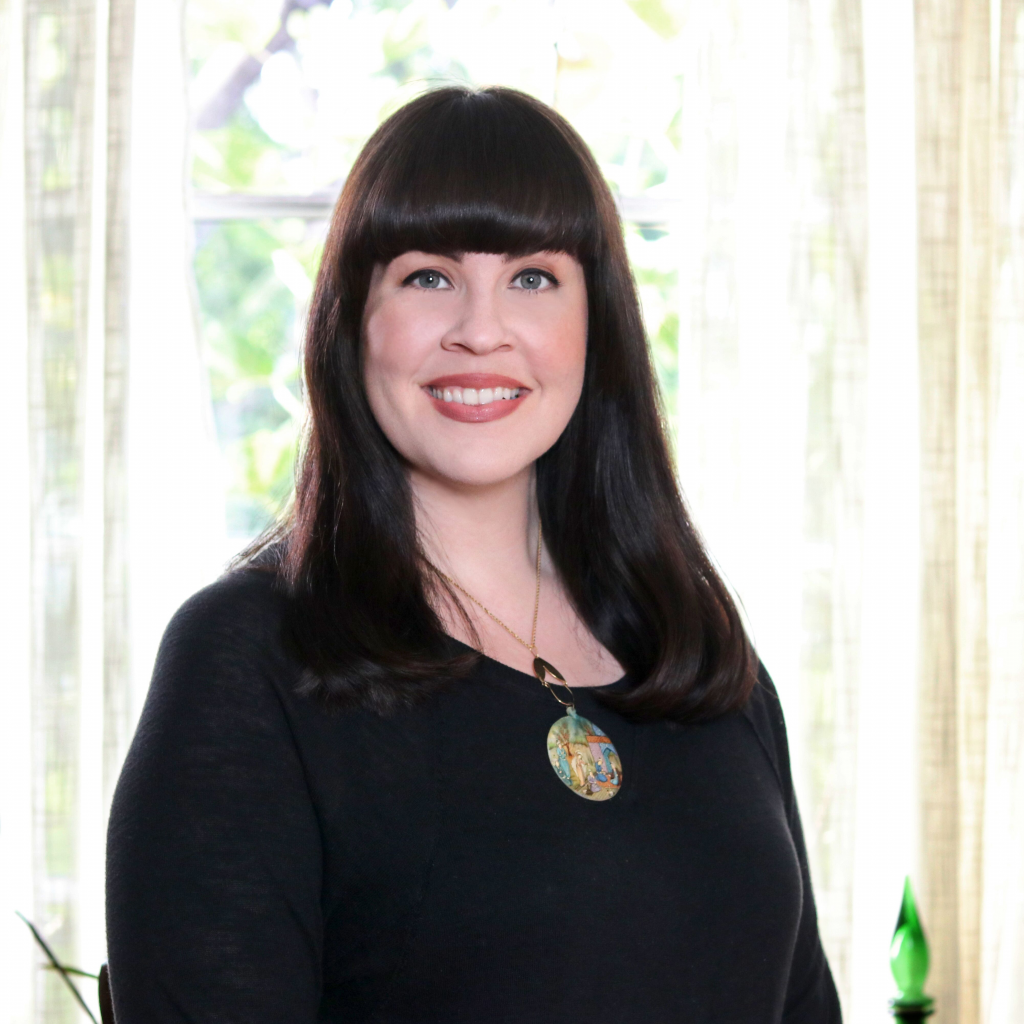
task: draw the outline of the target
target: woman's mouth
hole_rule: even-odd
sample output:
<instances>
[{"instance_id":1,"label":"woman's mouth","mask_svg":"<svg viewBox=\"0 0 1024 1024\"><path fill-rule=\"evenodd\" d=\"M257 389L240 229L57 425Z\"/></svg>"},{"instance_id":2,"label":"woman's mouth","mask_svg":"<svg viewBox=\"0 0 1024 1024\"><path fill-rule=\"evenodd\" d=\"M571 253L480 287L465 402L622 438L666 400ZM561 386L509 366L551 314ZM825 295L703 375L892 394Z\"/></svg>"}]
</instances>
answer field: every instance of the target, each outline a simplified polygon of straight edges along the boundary
<instances>
[{"instance_id":1,"label":"woman's mouth","mask_svg":"<svg viewBox=\"0 0 1024 1024\"><path fill-rule=\"evenodd\" d=\"M423 390L429 395L437 411L448 418L463 422L487 422L504 417L517 409L531 390L514 379L494 374L473 373L453 375L436 379L423 386Z\"/></svg>"},{"instance_id":2,"label":"woman's mouth","mask_svg":"<svg viewBox=\"0 0 1024 1024\"><path fill-rule=\"evenodd\" d=\"M453 402L470 406L484 406L497 401L508 401L519 398L522 389L518 388L511 389L498 387L477 389L468 387L464 389L459 387L432 387L428 385L427 388L432 397L447 402Z\"/></svg>"}]
</instances>

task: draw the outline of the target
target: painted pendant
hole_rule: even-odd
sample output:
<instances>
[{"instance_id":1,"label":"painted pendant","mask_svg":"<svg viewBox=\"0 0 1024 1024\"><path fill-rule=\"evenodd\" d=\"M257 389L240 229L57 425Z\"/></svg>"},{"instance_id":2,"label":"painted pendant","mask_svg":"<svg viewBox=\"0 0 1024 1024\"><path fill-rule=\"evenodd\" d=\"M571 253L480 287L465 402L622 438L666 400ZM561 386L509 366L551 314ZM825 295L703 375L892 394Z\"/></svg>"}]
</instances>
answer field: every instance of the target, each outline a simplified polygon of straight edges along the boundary
<instances>
[{"instance_id":1,"label":"painted pendant","mask_svg":"<svg viewBox=\"0 0 1024 1024\"><path fill-rule=\"evenodd\" d=\"M594 723L578 714L571 708L568 715L557 720L550 728L547 739L547 745L550 762L559 779L573 792L586 799L596 801L610 800L618 791L622 780L622 763L610 738Z\"/></svg>"}]
</instances>

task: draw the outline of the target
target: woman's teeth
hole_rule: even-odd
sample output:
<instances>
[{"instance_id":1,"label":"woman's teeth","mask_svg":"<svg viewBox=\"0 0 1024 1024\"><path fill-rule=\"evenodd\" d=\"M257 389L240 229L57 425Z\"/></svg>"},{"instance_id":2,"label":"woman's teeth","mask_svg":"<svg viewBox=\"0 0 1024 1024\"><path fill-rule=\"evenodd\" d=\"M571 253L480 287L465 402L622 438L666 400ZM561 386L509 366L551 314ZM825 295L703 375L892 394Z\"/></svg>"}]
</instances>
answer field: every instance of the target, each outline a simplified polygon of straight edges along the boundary
<instances>
[{"instance_id":1,"label":"woman's teeth","mask_svg":"<svg viewBox=\"0 0 1024 1024\"><path fill-rule=\"evenodd\" d=\"M520 397L521 388L485 388L481 389L453 387L439 388L428 386L428 390L432 397L447 402L470 405L487 405L494 401L514 399Z\"/></svg>"}]
</instances>

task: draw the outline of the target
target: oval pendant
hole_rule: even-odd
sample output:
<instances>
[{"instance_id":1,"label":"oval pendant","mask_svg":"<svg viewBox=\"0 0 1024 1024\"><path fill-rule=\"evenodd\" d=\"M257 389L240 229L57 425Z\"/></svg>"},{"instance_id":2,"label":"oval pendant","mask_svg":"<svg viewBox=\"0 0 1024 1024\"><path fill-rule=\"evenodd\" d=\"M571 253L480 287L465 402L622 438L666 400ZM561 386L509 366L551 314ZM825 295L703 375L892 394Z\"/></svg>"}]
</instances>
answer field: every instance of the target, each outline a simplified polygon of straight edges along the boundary
<instances>
[{"instance_id":1,"label":"oval pendant","mask_svg":"<svg viewBox=\"0 0 1024 1024\"><path fill-rule=\"evenodd\" d=\"M550 728L547 739L547 746L550 762L558 778L576 794L586 799L600 801L611 799L618 792L622 779L622 767L620 758L610 738L594 723L570 710L569 714L557 720Z\"/></svg>"}]
</instances>

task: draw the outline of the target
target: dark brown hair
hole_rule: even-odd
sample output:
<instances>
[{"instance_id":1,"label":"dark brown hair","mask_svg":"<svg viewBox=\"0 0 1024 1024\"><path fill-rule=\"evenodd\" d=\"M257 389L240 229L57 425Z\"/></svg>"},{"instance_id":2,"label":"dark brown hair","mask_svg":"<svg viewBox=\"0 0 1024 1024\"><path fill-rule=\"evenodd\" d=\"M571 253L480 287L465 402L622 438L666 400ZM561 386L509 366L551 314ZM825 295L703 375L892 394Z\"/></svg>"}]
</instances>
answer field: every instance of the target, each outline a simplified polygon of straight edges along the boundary
<instances>
[{"instance_id":1,"label":"dark brown hair","mask_svg":"<svg viewBox=\"0 0 1024 1024\"><path fill-rule=\"evenodd\" d=\"M562 250L581 262L590 308L583 395L561 438L536 463L537 495L547 548L580 618L628 672L633 686L601 699L630 718L709 718L743 705L754 683L756 664L737 611L689 519L674 476L639 307L614 201L587 146L563 118L539 101L512 89L451 87L430 92L408 103L385 121L365 145L342 190L328 235L309 318L304 360L311 421L299 468L293 512L277 533L278 568L290 594L290 631L311 687L337 702L388 710L429 694L466 670L473 659L450 641L430 599L440 584L421 553L404 462L380 430L364 393L360 330L372 269L410 250L449 255L477 252L517 255Z\"/></svg>"}]
</instances>

